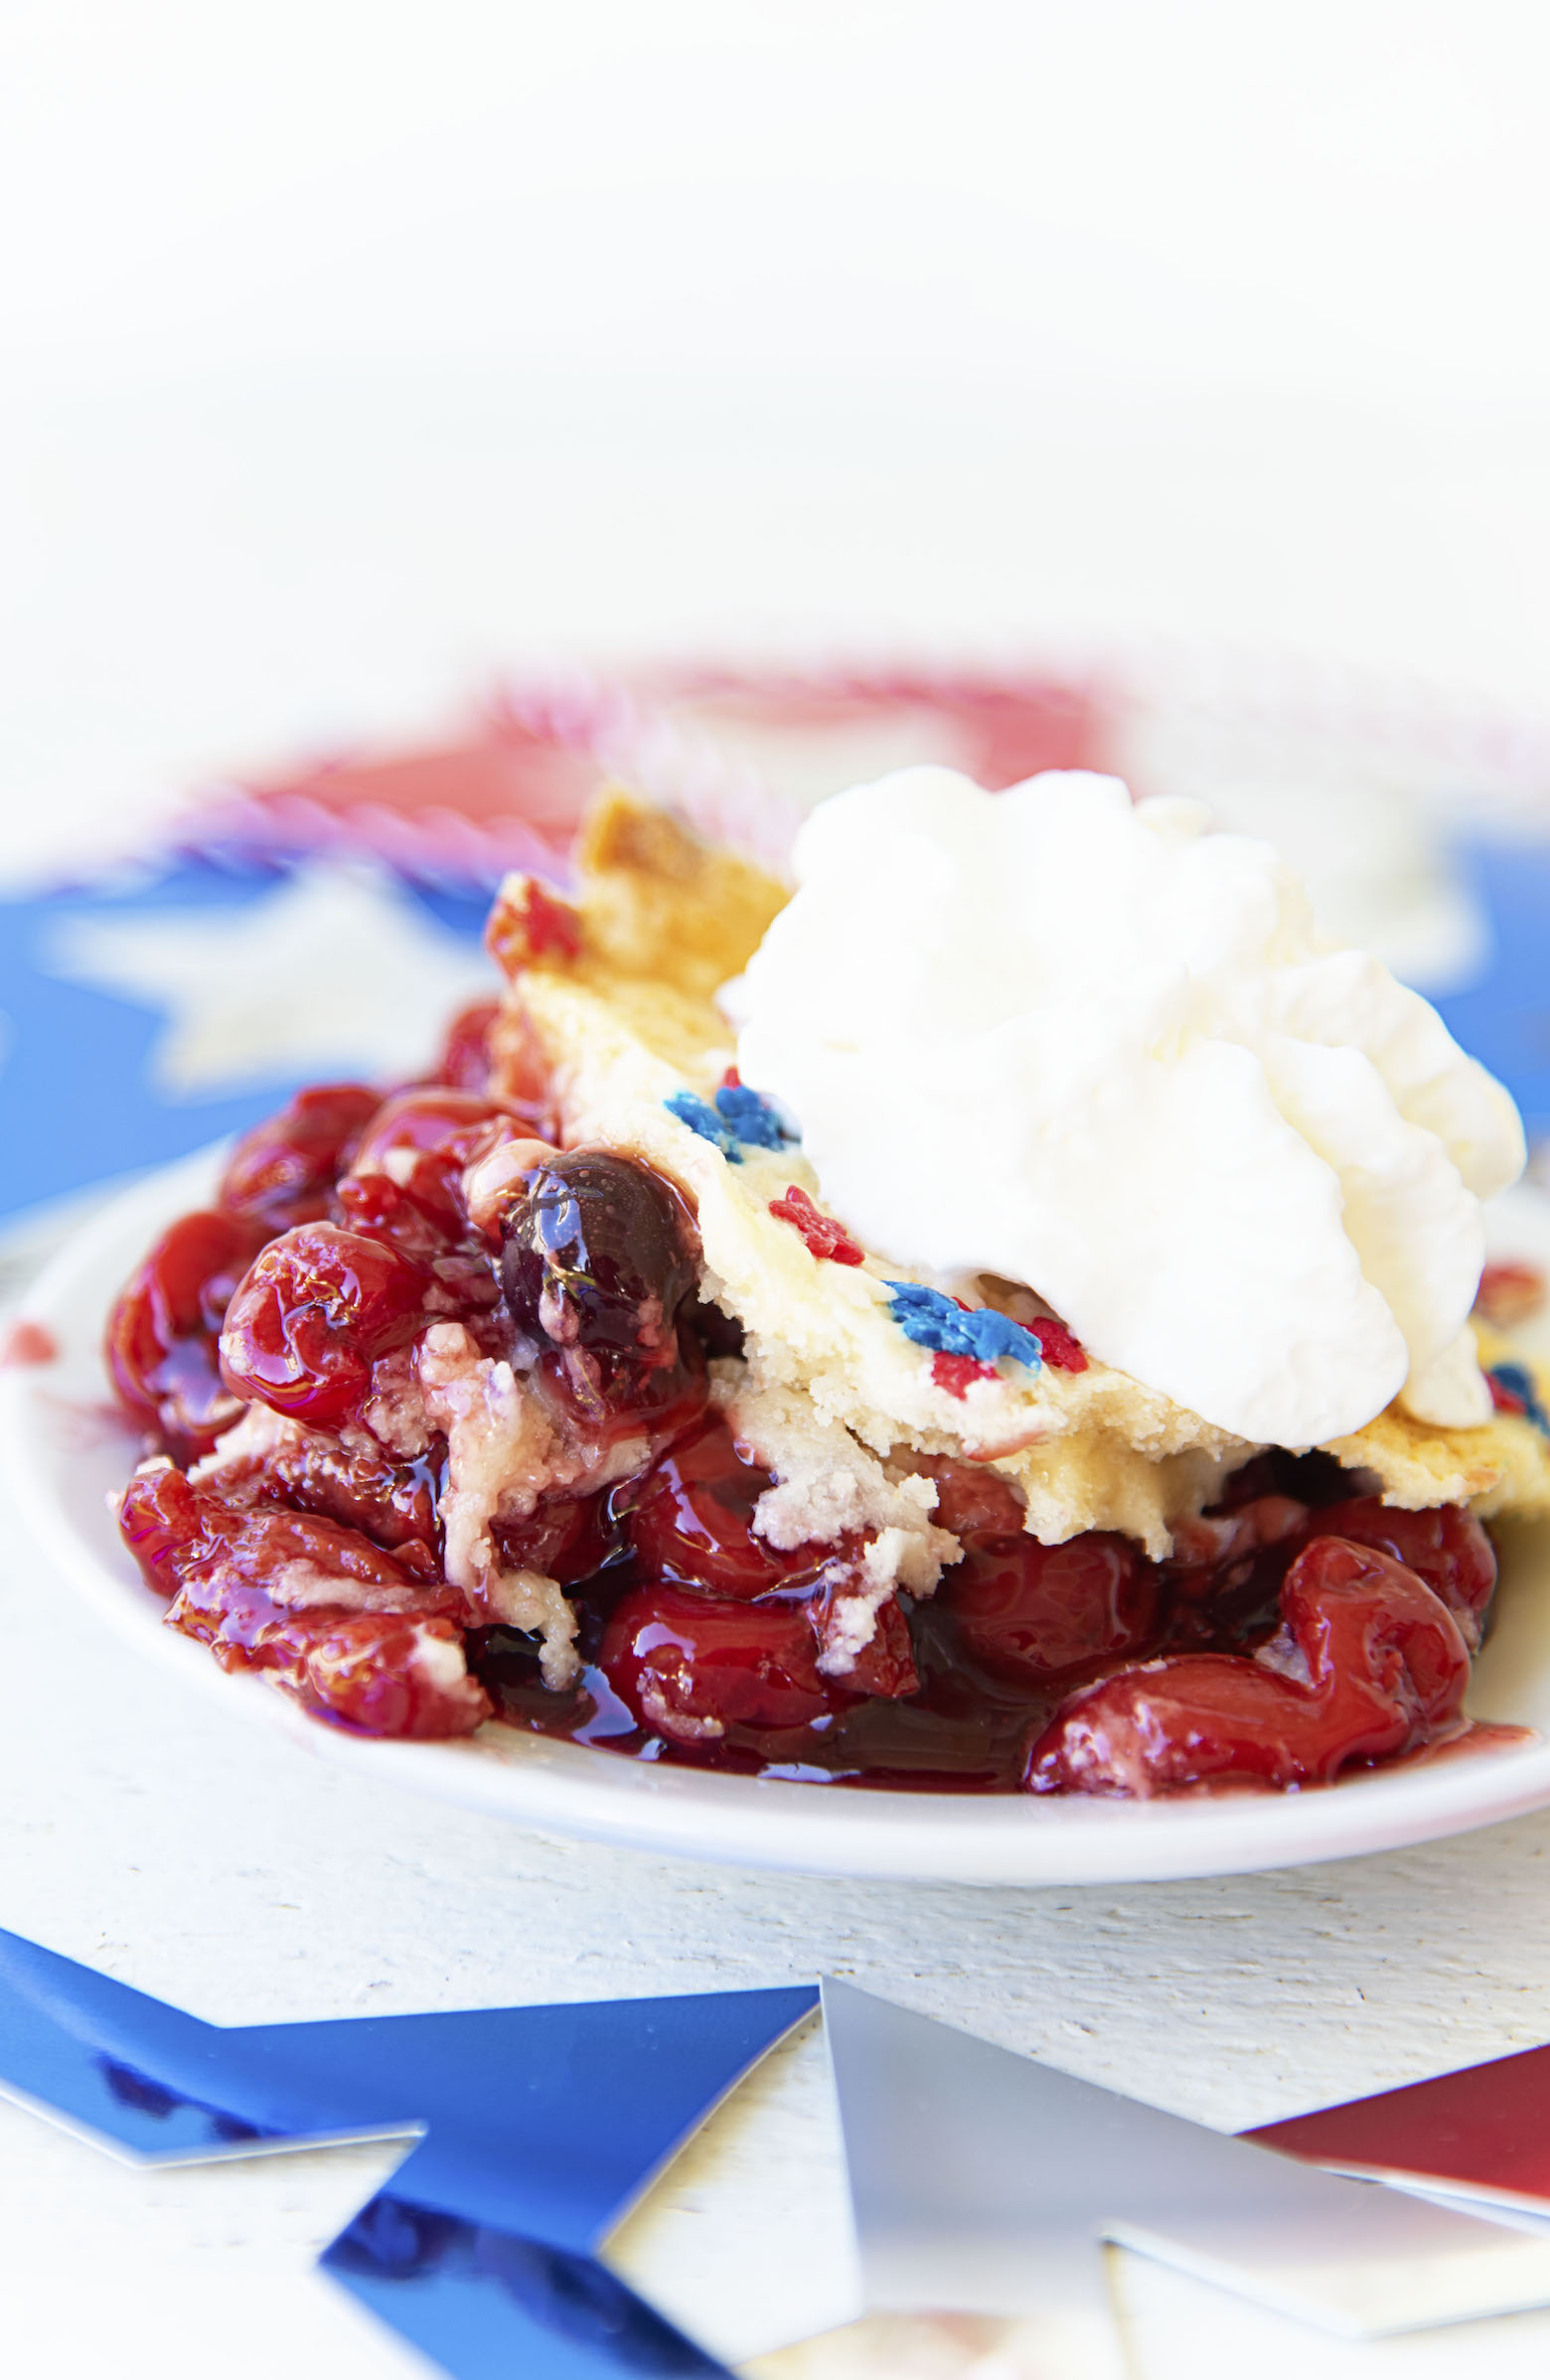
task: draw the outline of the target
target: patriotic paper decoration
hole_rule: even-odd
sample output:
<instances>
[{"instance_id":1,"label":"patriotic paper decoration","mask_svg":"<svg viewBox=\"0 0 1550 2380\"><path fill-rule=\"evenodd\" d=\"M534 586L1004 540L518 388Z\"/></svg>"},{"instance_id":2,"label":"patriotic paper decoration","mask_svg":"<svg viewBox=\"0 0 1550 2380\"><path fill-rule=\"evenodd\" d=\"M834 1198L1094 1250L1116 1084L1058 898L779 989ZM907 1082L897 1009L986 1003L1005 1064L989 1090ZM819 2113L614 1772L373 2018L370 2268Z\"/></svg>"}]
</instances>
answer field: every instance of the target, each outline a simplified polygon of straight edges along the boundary
<instances>
[{"instance_id":1,"label":"patriotic paper decoration","mask_svg":"<svg viewBox=\"0 0 1550 2380\"><path fill-rule=\"evenodd\" d=\"M1252 2137L1270 2147L1341 2170L1384 2179L1399 2174L1434 2184L1439 2190L1505 2206L1526 2206L1550 2216L1550 2046L1531 2049L1262 2128Z\"/></svg>"},{"instance_id":2,"label":"patriotic paper decoration","mask_svg":"<svg viewBox=\"0 0 1550 2380\"><path fill-rule=\"evenodd\" d=\"M388 2182L323 2254L323 2268L456 2380L519 2370L526 2380L617 2380L626 2373L726 2380L724 2368L606 2268L597 2247L663 2163L726 2092L816 2005L813 1987L562 2006L240 2027L212 2025L11 1934L0 1933L0 2089L135 2159L186 2162L361 2138L403 2137L415 2143ZM1550 2303L1550 2242L1278 2156L1270 2142L1402 2172L1414 2152L1438 2172L1435 2144L1462 2126L1472 2179L1510 2169L1516 2186L1550 2180L1543 2163L1493 2162L1521 2057L1237 2140L1061 2073L838 1983L823 1993L867 2307L884 2311L1034 2316L1043 2350L1087 2380L1121 2374L1099 2247L1114 2240L1319 2325L1359 2336ZM1539 2050L1530 2096L1550 2094L1550 2050Z\"/></svg>"},{"instance_id":3,"label":"patriotic paper decoration","mask_svg":"<svg viewBox=\"0 0 1550 2380\"><path fill-rule=\"evenodd\" d=\"M1484 967L1472 983L1434 1001L1456 1039L1504 1083L1520 1107L1531 1140L1550 1136L1550 836L1526 835L1464 842L1457 847L1457 864L1488 924L1488 949Z\"/></svg>"},{"instance_id":4,"label":"patriotic paper decoration","mask_svg":"<svg viewBox=\"0 0 1550 2380\"><path fill-rule=\"evenodd\" d=\"M1373 2335L1550 2303L1550 2245L1391 2190L1344 2180L1066 2074L830 1981L823 1997L868 2305L886 2308L1038 2315L1054 2368L1083 2374L1083 2380L1123 2380L1124 2367L1109 2310L1100 2247L1110 2240L1337 2333Z\"/></svg>"},{"instance_id":5,"label":"patriotic paper decoration","mask_svg":"<svg viewBox=\"0 0 1550 2380\"><path fill-rule=\"evenodd\" d=\"M496 972L481 949L488 887L432 888L396 880L378 862L206 854L170 858L42 896L0 903L0 1222L83 1187L175 1159L269 1113L307 1081L407 1078L430 1062L447 1021L461 1004L497 988Z\"/></svg>"},{"instance_id":6,"label":"patriotic paper decoration","mask_svg":"<svg viewBox=\"0 0 1550 2380\"><path fill-rule=\"evenodd\" d=\"M817 2003L813 1988L232 2028L211 2025L14 1935L0 1932L0 2088L144 2160L189 2161L329 2141L406 2135L418 2142L383 2189L323 2254L324 2269L458 2380L502 2369L536 2380L585 2380L642 2371L689 2380L727 2380L723 2366L686 2339L596 2260L595 2247L674 2150L736 2081Z\"/></svg>"},{"instance_id":7,"label":"patriotic paper decoration","mask_svg":"<svg viewBox=\"0 0 1550 2380\"><path fill-rule=\"evenodd\" d=\"M178 1156L271 1110L304 1081L332 1074L406 1075L423 1065L448 1011L494 982L478 944L492 889L509 865L563 879L571 837L592 794L611 775L780 863L802 811L824 790L915 760L945 760L996 786L1047 767L1126 766L1145 791L1166 706L1112 669L1101 681L1045 669L756 671L675 665L612 680L576 670L509 679L463 726L418 747L326 756L288 773L207 787L178 823L176 849L37 895L0 900L0 1224L48 1201ZM1550 991L1538 952L1550 891L1550 839L1536 839L1527 762L1510 771L1521 829L1459 849L1460 880L1489 924L1489 956L1478 979L1439 1003L1457 1036L1506 1080L1536 1131L1550 1131ZM1293 686L1272 709L1278 735L1320 724L1319 700ZM1253 723L1256 679L1212 686L1222 725ZM1479 733L1447 763L1462 785L1495 783ZM1342 712L1321 723L1356 772L1370 739ZM1386 783L1422 782L1417 756L1380 742Z\"/></svg>"}]
</instances>

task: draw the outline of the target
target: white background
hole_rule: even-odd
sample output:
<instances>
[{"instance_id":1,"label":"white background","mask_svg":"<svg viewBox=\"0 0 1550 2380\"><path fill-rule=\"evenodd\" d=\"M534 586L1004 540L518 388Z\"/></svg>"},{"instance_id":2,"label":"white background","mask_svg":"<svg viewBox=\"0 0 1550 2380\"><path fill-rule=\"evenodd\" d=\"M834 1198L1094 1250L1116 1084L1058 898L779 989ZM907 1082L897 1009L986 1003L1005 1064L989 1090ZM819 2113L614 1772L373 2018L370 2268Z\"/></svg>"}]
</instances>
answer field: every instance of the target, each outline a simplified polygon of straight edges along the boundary
<instances>
[{"instance_id":1,"label":"white background","mask_svg":"<svg viewBox=\"0 0 1550 2380\"><path fill-rule=\"evenodd\" d=\"M657 0L274 1L246 11L196 0L9 0L0 15L0 767L11 863L170 797L200 771L427 718L504 658L680 650L1009 651L1022 640L1162 630L1382 663L1536 707L1550 611L1550 333L1544 301L1550 19L1528 0L1313 0L1245 9L1229 1Z\"/></svg>"}]
</instances>

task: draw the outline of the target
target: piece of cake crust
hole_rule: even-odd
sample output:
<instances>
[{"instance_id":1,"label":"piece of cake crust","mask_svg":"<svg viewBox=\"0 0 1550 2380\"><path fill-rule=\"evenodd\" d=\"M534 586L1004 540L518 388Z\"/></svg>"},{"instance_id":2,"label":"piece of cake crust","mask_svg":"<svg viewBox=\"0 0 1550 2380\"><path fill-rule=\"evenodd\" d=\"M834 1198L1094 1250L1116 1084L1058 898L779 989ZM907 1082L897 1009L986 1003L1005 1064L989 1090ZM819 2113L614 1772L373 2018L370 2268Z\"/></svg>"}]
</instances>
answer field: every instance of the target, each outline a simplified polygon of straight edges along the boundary
<instances>
[{"instance_id":1,"label":"piece of cake crust","mask_svg":"<svg viewBox=\"0 0 1550 2380\"><path fill-rule=\"evenodd\" d=\"M967 1455L1004 1473L1026 1501L1026 1528L1048 1544L1091 1530L1119 1530L1162 1557L1176 1522L1197 1512L1256 1449L1095 1358L1081 1372L1010 1364L956 1391L939 1379L931 1354L902 1335L884 1281L919 1272L871 1252L859 1266L822 1260L772 1207L794 1185L817 1199L818 1185L799 1148L740 1147L735 1161L665 1104L686 1091L709 1102L732 1060L732 1034L711 995L743 968L788 895L778 880L733 854L708 847L664 813L613 791L594 810L579 850L576 897L561 903L528 877L508 878L491 921L490 943L510 981L495 1040L497 1090L526 1088L536 1053L547 1074L563 1142L603 1144L638 1156L678 1183L697 1212L704 1253L704 1294L744 1328L746 1365L717 1384L747 1449L785 1482L782 1527L823 1540L864 1516L875 1528L914 1456ZM1468 1502L1483 1515L1550 1512L1550 1450L1533 1422L1509 1413L1466 1431L1429 1428L1391 1409L1327 1448L1347 1468L1373 1473L1387 1502L1409 1508ZM983 1282L985 1300L1026 1319L1026 1293Z\"/></svg>"}]
</instances>

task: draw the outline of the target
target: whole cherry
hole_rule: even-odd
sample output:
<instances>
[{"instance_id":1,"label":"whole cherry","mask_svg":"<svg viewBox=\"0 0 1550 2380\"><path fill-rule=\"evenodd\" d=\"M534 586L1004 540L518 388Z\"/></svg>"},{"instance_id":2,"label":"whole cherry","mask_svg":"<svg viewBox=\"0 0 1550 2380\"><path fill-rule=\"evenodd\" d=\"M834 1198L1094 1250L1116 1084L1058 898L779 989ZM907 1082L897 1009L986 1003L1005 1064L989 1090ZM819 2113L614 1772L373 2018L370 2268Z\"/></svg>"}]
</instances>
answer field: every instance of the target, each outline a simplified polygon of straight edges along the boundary
<instances>
[{"instance_id":1,"label":"whole cherry","mask_svg":"<svg viewBox=\"0 0 1550 2380\"><path fill-rule=\"evenodd\" d=\"M1160 1599L1156 1570L1129 1540L1111 1533L1086 1533L1059 1545L1045 1546L1025 1534L973 1548L945 1576L937 1592L945 1598L966 1647L985 1669L1012 1684L1035 1689L1075 1680L1099 1667L1137 1654L1154 1638Z\"/></svg>"},{"instance_id":2,"label":"whole cherry","mask_svg":"<svg viewBox=\"0 0 1550 2380\"><path fill-rule=\"evenodd\" d=\"M324 1218L328 1211L330 1190L350 1162L357 1144L382 1104L382 1094L365 1086L349 1083L311 1087L300 1092L276 1115L253 1127L239 1139L228 1163L217 1196L222 1210L260 1225L267 1237L299 1224Z\"/></svg>"},{"instance_id":3,"label":"whole cherry","mask_svg":"<svg viewBox=\"0 0 1550 2380\"><path fill-rule=\"evenodd\" d=\"M221 1341L222 1371L235 1395L314 1425L333 1425L353 1417L370 1393L373 1361L410 1339L423 1323L428 1274L389 1243L320 1223L300 1226L265 1246L231 1300Z\"/></svg>"},{"instance_id":4,"label":"whole cherry","mask_svg":"<svg viewBox=\"0 0 1550 2380\"><path fill-rule=\"evenodd\" d=\"M540 1358L544 1376L586 1424L599 1428L634 1417L657 1427L671 1409L681 1427L704 1402L704 1357L696 1338L678 1331L679 1316L696 1291L696 1232L683 1198L662 1177L631 1157L581 1148L556 1155L522 1178L503 1214L501 1270L507 1307L518 1333Z\"/></svg>"},{"instance_id":5,"label":"whole cherry","mask_svg":"<svg viewBox=\"0 0 1550 2380\"><path fill-rule=\"evenodd\" d=\"M611 1685L642 1725L684 1747L712 1747L732 1731L791 1731L813 1725L855 1699L840 1682L826 1678L817 1668L818 1642L802 1603L717 1600L668 1584L632 1590L615 1608L605 1631L598 1660Z\"/></svg>"},{"instance_id":6,"label":"whole cherry","mask_svg":"<svg viewBox=\"0 0 1550 2380\"><path fill-rule=\"evenodd\" d=\"M180 1218L164 1233L130 1278L111 1311L104 1345L108 1369L120 1402L136 1420L152 1430L165 1450L186 1461L209 1452L219 1434L238 1418L241 1402L221 1379L217 1345L229 1302L252 1256L261 1231L250 1222L227 1213L203 1211Z\"/></svg>"},{"instance_id":7,"label":"whole cherry","mask_svg":"<svg viewBox=\"0 0 1550 2380\"><path fill-rule=\"evenodd\" d=\"M630 1515L630 1537L643 1574L743 1601L813 1577L837 1550L833 1545L810 1546L782 1554L751 1528L758 1499L775 1484L772 1472L740 1458L725 1418L713 1412L676 1441L648 1475Z\"/></svg>"}]
</instances>

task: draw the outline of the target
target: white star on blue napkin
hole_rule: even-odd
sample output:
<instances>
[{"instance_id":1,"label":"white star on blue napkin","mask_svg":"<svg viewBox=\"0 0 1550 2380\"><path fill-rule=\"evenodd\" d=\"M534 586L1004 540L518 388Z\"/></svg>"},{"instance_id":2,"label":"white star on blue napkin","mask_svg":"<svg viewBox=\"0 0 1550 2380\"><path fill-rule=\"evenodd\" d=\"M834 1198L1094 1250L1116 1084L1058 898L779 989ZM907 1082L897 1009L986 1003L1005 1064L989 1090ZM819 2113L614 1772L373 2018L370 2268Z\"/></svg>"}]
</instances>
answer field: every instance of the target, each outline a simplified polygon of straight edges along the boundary
<instances>
[{"instance_id":1,"label":"white star on blue napkin","mask_svg":"<svg viewBox=\"0 0 1550 2380\"><path fill-rule=\"evenodd\" d=\"M494 985L490 963L434 922L379 871L359 863L315 862L235 916L226 909L178 916L65 917L44 948L48 971L160 1011L163 1021L150 1053L149 1084L161 1097L179 1101L234 1092L289 1076L412 1074L430 1064L449 1016Z\"/></svg>"},{"instance_id":2,"label":"white star on blue napkin","mask_svg":"<svg viewBox=\"0 0 1550 2380\"><path fill-rule=\"evenodd\" d=\"M483 882L431 888L400 882L373 861L221 852L177 855L48 893L0 899L0 1220L43 1212L51 1201L178 1157L260 1118L306 1082L347 1077L399 1082L425 1071L455 1010L499 985L480 939L492 888Z\"/></svg>"}]
</instances>

